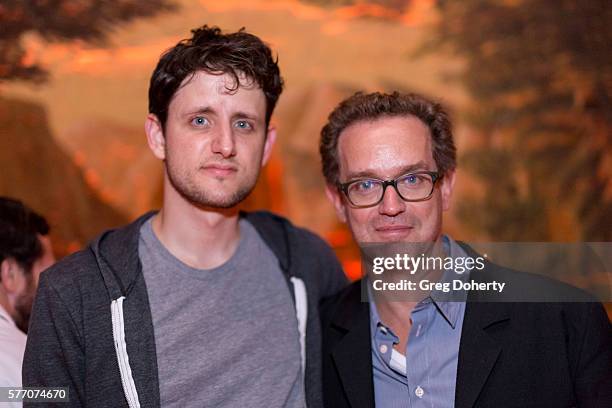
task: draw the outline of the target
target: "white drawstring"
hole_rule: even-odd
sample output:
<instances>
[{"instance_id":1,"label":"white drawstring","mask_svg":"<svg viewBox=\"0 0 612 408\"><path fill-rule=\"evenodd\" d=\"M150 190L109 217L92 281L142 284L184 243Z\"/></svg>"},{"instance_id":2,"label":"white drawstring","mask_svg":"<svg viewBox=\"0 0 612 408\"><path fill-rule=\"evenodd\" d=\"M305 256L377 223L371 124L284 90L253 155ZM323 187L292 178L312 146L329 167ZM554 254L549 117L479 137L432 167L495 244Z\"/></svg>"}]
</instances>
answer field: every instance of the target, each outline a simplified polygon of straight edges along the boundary
<instances>
[{"instance_id":1,"label":"white drawstring","mask_svg":"<svg viewBox=\"0 0 612 408\"><path fill-rule=\"evenodd\" d=\"M299 338L301 353L302 373L304 376L306 361L306 347L305 343L307 322L308 311L307 294L304 282L300 279L296 277L291 277L290 279L294 287L295 302L296 310L296 315L298 323Z\"/></svg>"},{"instance_id":2,"label":"white drawstring","mask_svg":"<svg viewBox=\"0 0 612 408\"><path fill-rule=\"evenodd\" d=\"M125 331L123 311L123 301L125 298L123 296L111 302L111 307L113 334L114 343L124 392L129 408L140 408L138 395L132 375L125 339Z\"/></svg>"}]
</instances>

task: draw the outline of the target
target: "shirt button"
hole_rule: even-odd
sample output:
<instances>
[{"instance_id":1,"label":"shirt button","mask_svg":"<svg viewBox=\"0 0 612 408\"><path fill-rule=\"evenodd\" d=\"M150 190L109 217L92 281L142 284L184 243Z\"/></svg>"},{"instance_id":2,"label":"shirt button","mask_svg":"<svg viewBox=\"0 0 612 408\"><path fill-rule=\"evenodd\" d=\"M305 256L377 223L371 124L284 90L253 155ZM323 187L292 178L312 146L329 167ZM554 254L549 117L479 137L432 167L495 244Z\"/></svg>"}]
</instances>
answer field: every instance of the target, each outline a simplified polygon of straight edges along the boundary
<instances>
[{"instance_id":1,"label":"shirt button","mask_svg":"<svg viewBox=\"0 0 612 408\"><path fill-rule=\"evenodd\" d=\"M422 398L424 395L424 390L420 387L422 386L418 386L415 390L415 394L418 398Z\"/></svg>"},{"instance_id":2,"label":"shirt button","mask_svg":"<svg viewBox=\"0 0 612 408\"><path fill-rule=\"evenodd\" d=\"M382 354L386 353L388 349L387 345L383 345L385 344L381 345L379 349Z\"/></svg>"}]
</instances>

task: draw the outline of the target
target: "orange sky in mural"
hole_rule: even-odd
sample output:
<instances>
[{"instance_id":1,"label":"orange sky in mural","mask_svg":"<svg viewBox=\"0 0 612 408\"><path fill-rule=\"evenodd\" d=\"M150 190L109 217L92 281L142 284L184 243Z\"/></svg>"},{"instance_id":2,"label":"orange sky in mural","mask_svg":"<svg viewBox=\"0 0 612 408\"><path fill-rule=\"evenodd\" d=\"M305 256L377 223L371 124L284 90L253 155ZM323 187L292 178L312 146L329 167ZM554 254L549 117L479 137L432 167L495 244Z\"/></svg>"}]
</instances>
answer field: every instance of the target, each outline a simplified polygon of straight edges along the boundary
<instances>
[{"instance_id":1,"label":"orange sky in mural","mask_svg":"<svg viewBox=\"0 0 612 408\"><path fill-rule=\"evenodd\" d=\"M128 75L135 70L153 66L161 52L177 41L176 36L154 37L146 43L132 46L123 46L116 39L114 47L107 48L93 48L81 42L65 44L48 44L36 37L31 37L26 40L27 53L25 58L29 63L39 61L46 66L53 68L56 74L82 73L94 76L119 74ZM435 20L435 13L433 9L433 0L421 0L411 2L409 7L402 12L371 4L360 4L332 9L328 9L294 0L252 0L248 1L228 0L222 2L211 0L199 0L200 4L208 11L214 13L229 13L237 11L287 12L297 19L309 21L314 20L320 22L320 33L326 36L337 36L350 30L349 21L368 17L385 18L407 26L415 26L427 24Z\"/></svg>"},{"instance_id":2,"label":"orange sky in mural","mask_svg":"<svg viewBox=\"0 0 612 408\"><path fill-rule=\"evenodd\" d=\"M200 0L201 4L214 12L228 12L238 10L281 11L287 11L297 18L307 20L327 20L331 19L348 20L365 17L374 17L392 19L408 25L413 25L432 21L434 0L419 0L407 1L408 7L402 11L393 10L380 5L363 3L330 9L294 0L227 0L222 2L211 0Z\"/></svg>"},{"instance_id":3,"label":"orange sky in mural","mask_svg":"<svg viewBox=\"0 0 612 408\"><path fill-rule=\"evenodd\" d=\"M142 118L146 111L146 90L150 74L160 54L188 34L189 29L205 23L230 30L245 27L271 44L278 56L288 91L321 83L341 83L364 89L378 89L381 83L396 83L403 88L431 94L443 94L454 102L465 97L460 88L442 87L440 70L460 63L443 56L414 60L409 55L427 33L427 24L435 18L432 0L413 1L403 13L386 10L378 6L359 5L334 9L325 8L296 0L256 0L250 1L182 0L176 13L164 14L152 19L143 19L124 26L111 35L111 45L104 49L79 42L73 43L47 44L34 37L27 39L28 59L41 61L50 71L50 81L42 85L17 83L3 85L3 91L47 103L52 128L60 141L70 143L66 135L72 124L86 118L102 116L128 125L141 127ZM373 18L395 12L392 21Z\"/></svg>"}]
</instances>

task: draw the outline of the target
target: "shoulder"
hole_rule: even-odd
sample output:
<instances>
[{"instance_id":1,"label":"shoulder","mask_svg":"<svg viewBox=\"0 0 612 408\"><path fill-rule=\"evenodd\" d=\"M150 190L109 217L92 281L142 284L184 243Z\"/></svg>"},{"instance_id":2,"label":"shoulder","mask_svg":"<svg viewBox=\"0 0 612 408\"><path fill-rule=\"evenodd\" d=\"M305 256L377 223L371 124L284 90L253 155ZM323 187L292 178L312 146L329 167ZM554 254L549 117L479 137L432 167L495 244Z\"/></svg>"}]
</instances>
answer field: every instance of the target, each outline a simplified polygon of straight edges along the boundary
<instances>
[{"instance_id":1,"label":"shoulder","mask_svg":"<svg viewBox=\"0 0 612 408\"><path fill-rule=\"evenodd\" d=\"M26 335L22 332L10 321L4 316L0 316L0 356L14 354L15 350L20 351L22 355L25 348L26 340Z\"/></svg>"},{"instance_id":2,"label":"shoulder","mask_svg":"<svg viewBox=\"0 0 612 408\"><path fill-rule=\"evenodd\" d=\"M137 265L138 249L138 241L142 224L155 213L149 212L140 217L130 224L103 232L93 240L85 248L66 257L52 266L41 274L41 282L50 286L59 293L69 292L73 290L81 290L88 293L101 289L106 294L102 270L102 266L107 266L115 272Z\"/></svg>"},{"instance_id":3,"label":"shoulder","mask_svg":"<svg viewBox=\"0 0 612 408\"><path fill-rule=\"evenodd\" d=\"M333 263L334 268L338 263L333 251L329 245L318 235L308 229L294 225L291 221L279 215L266 211L256 211L258 212L243 213L243 216L252 224L267 243L273 247L275 253L284 258L288 258L292 262L297 260L302 261L308 260L317 262L318 264L327 263Z\"/></svg>"},{"instance_id":4,"label":"shoulder","mask_svg":"<svg viewBox=\"0 0 612 408\"><path fill-rule=\"evenodd\" d=\"M554 274L548 273L546 269L535 267L530 271L516 270L490 261L485 259L481 268L473 269L470 273L470 279L480 283L498 282L506 284L501 295L483 292L485 298L479 300L503 301L508 302L562 303L587 303L596 302L594 296L584 290L555 278ZM483 257L468 245L462 242L458 242L470 258L481 258Z\"/></svg>"},{"instance_id":5,"label":"shoulder","mask_svg":"<svg viewBox=\"0 0 612 408\"><path fill-rule=\"evenodd\" d=\"M316 234L305 228L298 227L291 224L289 226L289 244L291 252L292 263L296 266L296 274L305 280L316 285L318 289L320 299L336 293L347 285L347 279L339 260L333 250L326 241Z\"/></svg>"},{"instance_id":6,"label":"shoulder","mask_svg":"<svg viewBox=\"0 0 612 408\"><path fill-rule=\"evenodd\" d=\"M505 284L504 292L500 295L487 293L483 292L484 296L493 296L492 301L538 303L577 303L575 304L598 302L593 296L584 290L550 277L528 272L518 271L487 262L485 269L480 271L476 270L472 271L470 278L477 282L487 283L488 282L499 282Z\"/></svg>"},{"instance_id":7,"label":"shoulder","mask_svg":"<svg viewBox=\"0 0 612 408\"><path fill-rule=\"evenodd\" d=\"M357 280L348 285L334 295L326 297L321 301L320 308L320 314L322 325L324 328L329 326L333 320L339 319L343 321L350 320L362 307L367 306L367 302L362 302L361 294L362 284L362 280Z\"/></svg>"},{"instance_id":8,"label":"shoulder","mask_svg":"<svg viewBox=\"0 0 612 408\"><path fill-rule=\"evenodd\" d=\"M279 240L286 239L293 246L301 246L318 249L330 249L328 244L318 235L308 229L294 225L291 221L284 217L268 211L257 211L255 212L243 213L244 217L255 226L258 231Z\"/></svg>"},{"instance_id":9,"label":"shoulder","mask_svg":"<svg viewBox=\"0 0 612 408\"><path fill-rule=\"evenodd\" d=\"M333 294L346 285L346 279L341 266L331 247L318 235L304 228L296 226L284 217L265 211L254 212L242 214L256 229L278 258L282 266L288 270L293 275L303 279L310 290L316 292L316 298L321 298Z\"/></svg>"},{"instance_id":10,"label":"shoulder","mask_svg":"<svg viewBox=\"0 0 612 408\"><path fill-rule=\"evenodd\" d=\"M482 271L476 272L472 275L477 282L485 282L498 281L506 284L503 295L479 294L469 299L477 304L484 301L484 307L488 307L487 300L500 304L507 304L507 310L511 310L511 316L525 328L530 328L531 331L552 336L561 335L579 339L588 331L600 333L609 337L612 333L609 320L602 304L590 294L581 289L560 281L542 275L513 270L496 265L493 265Z\"/></svg>"},{"instance_id":11,"label":"shoulder","mask_svg":"<svg viewBox=\"0 0 612 408\"><path fill-rule=\"evenodd\" d=\"M57 262L49 268L42 272L40 279L40 286L44 287L48 287L59 293L72 292L76 290L81 286L88 283L91 280L99 276L97 264L95 257L89 246L68 256Z\"/></svg>"}]
</instances>

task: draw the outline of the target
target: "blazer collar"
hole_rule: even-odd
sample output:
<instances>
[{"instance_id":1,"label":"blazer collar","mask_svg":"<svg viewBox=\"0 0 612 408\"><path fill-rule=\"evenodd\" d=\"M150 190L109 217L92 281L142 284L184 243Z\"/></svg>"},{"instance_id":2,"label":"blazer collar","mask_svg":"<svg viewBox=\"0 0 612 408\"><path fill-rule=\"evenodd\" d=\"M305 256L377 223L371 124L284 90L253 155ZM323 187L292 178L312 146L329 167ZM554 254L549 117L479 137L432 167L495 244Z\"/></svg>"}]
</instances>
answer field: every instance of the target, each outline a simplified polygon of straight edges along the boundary
<instances>
[{"instance_id":1,"label":"blazer collar","mask_svg":"<svg viewBox=\"0 0 612 408\"><path fill-rule=\"evenodd\" d=\"M374 396L373 373L371 351L369 303L361 301L362 288L361 280L353 283L340 303L340 306L332 320L332 327L345 334L331 351L331 355L345 392L352 407L374 407ZM367 291L363 294L367 297Z\"/></svg>"},{"instance_id":2,"label":"blazer collar","mask_svg":"<svg viewBox=\"0 0 612 408\"><path fill-rule=\"evenodd\" d=\"M501 302L481 302L477 292L470 292L468 296L460 344L457 372L455 403L455 408L468 408L473 406L492 371L502 350L501 342L505 336L513 307L513 303ZM487 261L483 270L473 270L470 275L470 279L479 282L491 281L491 277L497 275L498 266ZM466 244L460 243L469 256L475 257L481 256ZM496 327L495 334L489 329Z\"/></svg>"}]
</instances>

